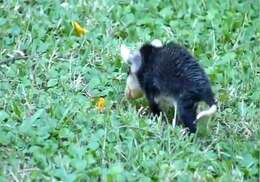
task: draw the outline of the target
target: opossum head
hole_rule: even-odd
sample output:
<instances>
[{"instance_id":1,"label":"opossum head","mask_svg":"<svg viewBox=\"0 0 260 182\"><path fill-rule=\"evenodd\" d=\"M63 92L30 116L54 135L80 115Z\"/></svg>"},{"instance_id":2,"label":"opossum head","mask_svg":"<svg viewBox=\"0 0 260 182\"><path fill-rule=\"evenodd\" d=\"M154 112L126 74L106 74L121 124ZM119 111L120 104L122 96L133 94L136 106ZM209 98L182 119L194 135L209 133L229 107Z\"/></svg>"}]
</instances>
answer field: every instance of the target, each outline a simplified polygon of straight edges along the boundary
<instances>
[{"instance_id":1,"label":"opossum head","mask_svg":"<svg viewBox=\"0 0 260 182\"><path fill-rule=\"evenodd\" d=\"M138 72L142 64L142 57L140 51L134 51L130 50L127 46L123 45L121 45L121 56L125 63L126 63L130 66L126 83L125 94L128 99L135 99L139 98L143 96L143 91L141 87L137 76L137 72ZM151 42L151 45L155 47L159 47L163 46L161 41L157 39L156 39Z\"/></svg>"},{"instance_id":2,"label":"opossum head","mask_svg":"<svg viewBox=\"0 0 260 182\"><path fill-rule=\"evenodd\" d=\"M142 61L141 58L140 52L138 51L132 52L129 48L124 45L122 45L121 48L121 56L125 63L129 64L130 68L129 69L128 76L126 82L125 94L128 99L136 99L142 97L143 93L142 89L141 89L139 81L136 75L141 66Z\"/></svg>"}]
</instances>

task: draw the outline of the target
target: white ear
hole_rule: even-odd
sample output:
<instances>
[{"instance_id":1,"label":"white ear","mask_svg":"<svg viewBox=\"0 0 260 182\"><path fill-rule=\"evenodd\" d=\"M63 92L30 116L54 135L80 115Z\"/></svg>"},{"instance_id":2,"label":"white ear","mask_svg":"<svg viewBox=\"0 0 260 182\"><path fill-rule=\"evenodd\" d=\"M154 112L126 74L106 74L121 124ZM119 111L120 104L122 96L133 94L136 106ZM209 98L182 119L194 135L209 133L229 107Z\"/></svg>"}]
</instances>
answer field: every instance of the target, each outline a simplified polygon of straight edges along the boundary
<instances>
[{"instance_id":1,"label":"white ear","mask_svg":"<svg viewBox=\"0 0 260 182\"><path fill-rule=\"evenodd\" d=\"M151 43L151 45L155 46L156 47L162 47L163 46L162 42L158 39L154 39Z\"/></svg>"},{"instance_id":2,"label":"white ear","mask_svg":"<svg viewBox=\"0 0 260 182\"><path fill-rule=\"evenodd\" d=\"M125 45L123 45L125 44L121 45L120 51L122 59L127 63L130 63L128 62L130 57L131 52L130 54L130 49Z\"/></svg>"}]
</instances>

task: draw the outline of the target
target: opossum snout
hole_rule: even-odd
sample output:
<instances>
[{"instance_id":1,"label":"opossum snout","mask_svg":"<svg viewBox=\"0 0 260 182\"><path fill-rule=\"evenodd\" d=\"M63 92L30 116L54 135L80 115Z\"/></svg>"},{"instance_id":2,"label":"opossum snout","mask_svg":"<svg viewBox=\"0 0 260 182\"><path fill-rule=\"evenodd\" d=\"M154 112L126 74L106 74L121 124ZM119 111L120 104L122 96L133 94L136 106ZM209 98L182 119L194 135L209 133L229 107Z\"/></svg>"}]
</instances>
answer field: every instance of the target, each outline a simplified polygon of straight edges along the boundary
<instances>
[{"instance_id":1,"label":"opossum snout","mask_svg":"<svg viewBox=\"0 0 260 182\"><path fill-rule=\"evenodd\" d=\"M143 92L141 90L137 89L131 89L127 86L125 90L125 96L129 99L137 99L143 96Z\"/></svg>"},{"instance_id":2,"label":"opossum snout","mask_svg":"<svg viewBox=\"0 0 260 182\"><path fill-rule=\"evenodd\" d=\"M135 99L139 98L143 96L143 91L135 74L132 74L130 73L127 78L125 92L126 97L129 99Z\"/></svg>"}]
</instances>

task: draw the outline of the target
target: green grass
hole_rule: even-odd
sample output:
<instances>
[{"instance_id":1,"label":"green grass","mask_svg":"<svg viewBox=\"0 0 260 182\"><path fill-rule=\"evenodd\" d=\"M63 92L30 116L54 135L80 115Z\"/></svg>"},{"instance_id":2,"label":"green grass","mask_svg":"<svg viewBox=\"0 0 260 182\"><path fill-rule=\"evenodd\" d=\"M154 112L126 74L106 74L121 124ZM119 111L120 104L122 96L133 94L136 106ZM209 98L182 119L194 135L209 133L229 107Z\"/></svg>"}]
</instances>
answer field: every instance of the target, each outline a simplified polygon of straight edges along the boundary
<instances>
[{"instance_id":1,"label":"green grass","mask_svg":"<svg viewBox=\"0 0 260 182\"><path fill-rule=\"evenodd\" d=\"M259 181L260 141L260 100L260 4L258 0L242 1L235 0L199 1L192 0L180 1L158 1L123 1L107 0L85 1L34 1L0 0L0 161L0 181L132 181ZM173 128L165 123L165 118L156 120L147 114L137 113L142 104L146 105L144 99L133 102L126 101L123 94L127 67L120 62L119 49L121 42L134 47L158 37L164 41L173 40L187 47L197 58L208 74L219 103L219 112L208 120L201 121L198 133L194 136L184 136L182 127ZM71 21L77 21L90 32L81 38L74 35ZM27 58L3 64L1 62L10 60L10 55L15 55L15 50L26 52ZM96 108L97 98L105 96L106 102L105 112L101 113Z\"/></svg>"}]
</instances>

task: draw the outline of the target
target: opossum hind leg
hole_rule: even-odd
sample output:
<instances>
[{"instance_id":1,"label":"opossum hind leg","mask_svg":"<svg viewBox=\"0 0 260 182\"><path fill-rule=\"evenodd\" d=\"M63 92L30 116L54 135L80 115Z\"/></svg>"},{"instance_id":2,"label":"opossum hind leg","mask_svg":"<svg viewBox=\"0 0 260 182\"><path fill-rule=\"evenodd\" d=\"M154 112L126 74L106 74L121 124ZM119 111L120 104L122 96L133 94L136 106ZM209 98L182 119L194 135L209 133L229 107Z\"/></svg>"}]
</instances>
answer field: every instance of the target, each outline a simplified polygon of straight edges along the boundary
<instances>
[{"instance_id":1,"label":"opossum hind leg","mask_svg":"<svg viewBox=\"0 0 260 182\"><path fill-rule=\"evenodd\" d=\"M184 125L188 128L191 133L195 133L196 131L196 122L194 122L196 119L196 113L197 105L193 102L189 100L190 101L184 100L182 100L178 102L178 108L179 116Z\"/></svg>"}]
</instances>

